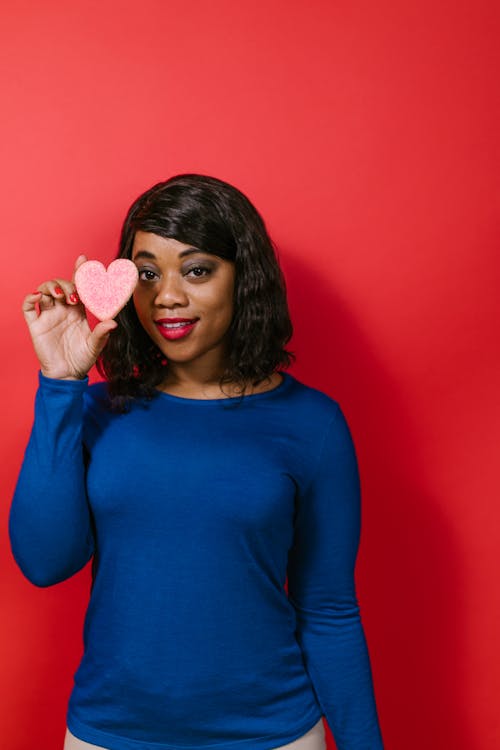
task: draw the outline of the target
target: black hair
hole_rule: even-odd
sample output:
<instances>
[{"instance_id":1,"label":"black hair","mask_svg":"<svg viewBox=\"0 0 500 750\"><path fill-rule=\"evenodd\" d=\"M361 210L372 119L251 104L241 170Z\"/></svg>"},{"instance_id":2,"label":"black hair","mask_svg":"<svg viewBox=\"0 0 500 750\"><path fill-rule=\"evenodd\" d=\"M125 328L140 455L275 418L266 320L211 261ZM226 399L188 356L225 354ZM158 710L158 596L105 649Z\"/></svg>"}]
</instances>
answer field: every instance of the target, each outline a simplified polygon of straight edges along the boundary
<instances>
[{"instance_id":1,"label":"black hair","mask_svg":"<svg viewBox=\"0 0 500 750\"><path fill-rule=\"evenodd\" d=\"M226 182L210 176L189 173L176 175L155 185L139 196L130 207L122 227L117 258L131 258L135 233L139 230L174 239L235 263L235 275L233 304L234 314L228 333L229 348L228 361L218 383L237 383L242 385L242 397L249 379L254 387L280 369L288 367L297 356L284 348L294 333L287 304L285 280L278 261L277 250L258 211L241 191ZM151 399L160 394L157 388L165 379L168 369L168 361L143 328L131 298L116 318L119 326L110 333L109 339L96 364L99 373L107 379L111 409L126 412L130 400L140 398Z\"/></svg>"}]
</instances>

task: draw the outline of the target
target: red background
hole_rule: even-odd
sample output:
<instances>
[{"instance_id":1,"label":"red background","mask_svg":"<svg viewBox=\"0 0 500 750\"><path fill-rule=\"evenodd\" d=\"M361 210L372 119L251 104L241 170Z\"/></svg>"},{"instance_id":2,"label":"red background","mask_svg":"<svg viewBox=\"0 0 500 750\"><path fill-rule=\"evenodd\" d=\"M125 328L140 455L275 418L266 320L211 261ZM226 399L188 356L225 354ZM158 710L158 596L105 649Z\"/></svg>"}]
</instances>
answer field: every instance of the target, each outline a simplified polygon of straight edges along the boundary
<instances>
[{"instance_id":1,"label":"red background","mask_svg":"<svg viewBox=\"0 0 500 750\"><path fill-rule=\"evenodd\" d=\"M181 172L200 172L227 180L243 190L261 212L280 251L296 331L291 346L299 358L291 373L336 398L345 411L356 443L363 489L363 525L357 572L358 595L371 657L380 720L387 750L489 750L500 745L498 702L500 687L498 554L500 513L494 463L499 444L499 115L499 5L494 1L435 2L259 0L241 4L229 0L82 2L18 0L3 8L0 44L3 113L1 120L2 291L2 398L3 440L1 524L0 731L3 747L13 750L62 750L66 704L82 648L81 631L90 581L90 565L67 582L42 590L25 580L11 557L7 533L8 509L31 425L38 367L21 311L23 296L54 275L69 278L79 252L108 263L115 255L121 222L132 199L155 182Z\"/></svg>"}]
</instances>

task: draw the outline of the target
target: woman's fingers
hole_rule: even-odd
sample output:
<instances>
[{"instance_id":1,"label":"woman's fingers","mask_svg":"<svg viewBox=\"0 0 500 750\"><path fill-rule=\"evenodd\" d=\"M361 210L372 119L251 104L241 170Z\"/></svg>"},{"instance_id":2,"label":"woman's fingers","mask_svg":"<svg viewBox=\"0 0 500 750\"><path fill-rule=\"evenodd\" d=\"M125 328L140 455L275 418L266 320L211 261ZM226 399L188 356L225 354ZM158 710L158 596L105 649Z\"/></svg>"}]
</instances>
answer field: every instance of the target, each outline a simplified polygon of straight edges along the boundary
<instances>
[{"instance_id":1,"label":"woman's fingers","mask_svg":"<svg viewBox=\"0 0 500 750\"><path fill-rule=\"evenodd\" d=\"M58 302L64 303L70 305L77 305L80 301L74 284L66 279L56 278L46 281L40 285L39 290L43 296L40 301L40 310L48 309L54 306Z\"/></svg>"},{"instance_id":2,"label":"woman's fingers","mask_svg":"<svg viewBox=\"0 0 500 750\"><path fill-rule=\"evenodd\" d=\"M106 321L102 321L97 324L93 330L89 338L89 344L94 356L97 357L105 346L108 340L109 335L111 331L118 327L118 323L114 320L108 320Z\"/></svg>"},{"instance_id":3,"label":"woman's fingers","mask_svg":"<svg viewBox=\"0 0 500 750\"><path fill-rule=\"evenodd\" d=\"M80 254L76 259L72 281L60 278L51 279L40 284L37 292L30 293L24 298L22 306L23 314L27 323L33 323L39 317L39 313L52 308L58 303L74 306L81 304L74 281L75 272L82 263L86 262L87 258L84 254ZM39 312L37 311L36 304L39 304Z\"/></svg>"},{"instance_id":4,"label":"woman's fingers","mask_svg":"<svg viewBox=\"0 0 500 750\"><path fill-rule=\"evenodd\" d=\"M25 319L28 324L32 323L37 320L38 314L36 308L36 303L40 300L42 296L40 292L29 293L23 300L22 308L23 314Z\"/></svg>"},{"instance_id":5,"label":"woman's fingers","mask_svg":"<svg viewBox=\"0 0 500 750\"><path fill-rule=\"evenodd\" d=\"M75 272L82 263L86 262L87 258L84 254L80 254L76 259L72 281L60 278L55 278L42 283L39 287L39 295L36 299L40 306L40 311L50 309L57 302L64 302L69 305L77 305L81 303L74 281ZM33 313L37 314L35 307L25 310L25 306L26 302L23 302L23 312L27 312L31 320L33 320ZM31 298L32 294L27 296Z\"/></svg>"},{"instance_id":6,"label":"woman's fingers","mask_svg":"<svg viewBox=\"0 0 500 750\"><path fill-rule=\"evenodd\" d=\"M48 289L55 299L60 301L64 301L68 304L73 305L78 304L79 298L74 283L64 279L57 278L48 282Z\"/></svg>"},{"instance_id":7,"label":"woman's fingers","mask_svg":"<svg viewBox=\"0 0 500 750\"><path fill-rule=\"evenodd\" d=\"M39 300L39 306L40 312L50 309L56 304L54 299L52 295L43 292Z\"/></svg>"}]
</instances>

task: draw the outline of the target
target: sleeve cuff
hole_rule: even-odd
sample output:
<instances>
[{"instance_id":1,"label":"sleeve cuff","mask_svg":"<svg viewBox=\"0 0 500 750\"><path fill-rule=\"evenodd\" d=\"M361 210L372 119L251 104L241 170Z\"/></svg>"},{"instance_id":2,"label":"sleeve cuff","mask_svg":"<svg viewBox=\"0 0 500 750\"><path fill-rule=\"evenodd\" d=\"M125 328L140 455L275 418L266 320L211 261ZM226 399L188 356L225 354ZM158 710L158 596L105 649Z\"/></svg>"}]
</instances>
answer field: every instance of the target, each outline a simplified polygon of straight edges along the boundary
<instances>
[{"instance_id":1,"label":"sleeve cuff","mask_svg":"<svg viewBox=\"0 0 500 750\"><path fill-rule=\"evenodd\" d=\"M38 378L40 387L58 392L83 392L87 387L89 383L89 379L88 374L85 378L76 380L66 380L47 377L39 369L38 374Z\"/></svg>"}]
</instances>

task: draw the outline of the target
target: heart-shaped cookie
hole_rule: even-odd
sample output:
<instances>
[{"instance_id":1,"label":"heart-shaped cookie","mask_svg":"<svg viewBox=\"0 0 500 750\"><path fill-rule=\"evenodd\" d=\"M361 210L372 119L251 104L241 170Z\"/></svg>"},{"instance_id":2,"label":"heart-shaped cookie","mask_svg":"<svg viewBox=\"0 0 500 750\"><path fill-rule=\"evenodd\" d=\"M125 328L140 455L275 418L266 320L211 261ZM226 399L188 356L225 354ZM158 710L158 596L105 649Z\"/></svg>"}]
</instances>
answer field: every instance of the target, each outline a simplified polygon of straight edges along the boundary
<instances>
[{"instance_id":1,"label":"heart-shaped cookie","mask_svg":"<svg viewBox=\"0 0 500 750\"><path fill-rule=\"evenodd\" d=\"M94 314L101 321L114 318L130 299L138 280L138 271L136 265L129 259L116 259L110 263L107 269L101 262L94 260L85 261L75 270L74 281L80 299L88 310Z\"/></svg>"}]
</instances>

